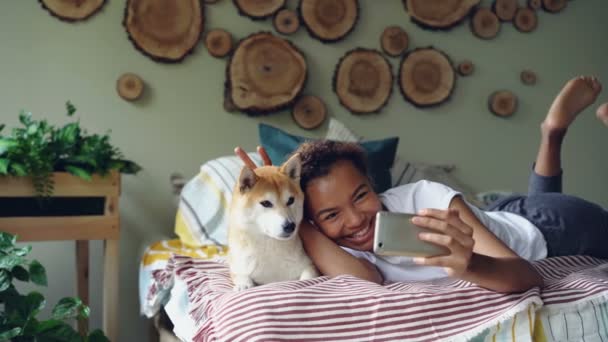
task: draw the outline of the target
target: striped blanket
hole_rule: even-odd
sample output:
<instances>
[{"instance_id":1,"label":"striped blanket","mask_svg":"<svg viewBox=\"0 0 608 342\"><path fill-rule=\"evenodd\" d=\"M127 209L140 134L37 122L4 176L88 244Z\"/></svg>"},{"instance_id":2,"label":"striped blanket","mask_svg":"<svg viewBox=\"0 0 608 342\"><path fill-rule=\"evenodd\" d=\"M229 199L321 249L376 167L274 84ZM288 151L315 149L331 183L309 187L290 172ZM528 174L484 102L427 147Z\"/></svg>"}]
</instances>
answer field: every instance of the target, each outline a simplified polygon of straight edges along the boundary
<instances>
[{"instance_id":1,"label":"striped blanket","mask_svg":"<svg viewBox=\"0 0 608 342\"><path fill-rule=\"evenodd\" d=\"M443 280L377 285L351 276L321 277L312 280L275 283L257 287L240 293L233 292L227 266L221 258L214 261L196 259L175 255L165 269L154 273L159 284L170 282L172 277L177 277L186 284L189 303L189 315L195 323L196 332L193 339L197 341L279 341L283 340L318 341L372 341L406 340L419 341L454 340L495 340L497 336L508 335L513 339L546 341L555 340L581 340L590 335L598 341L608 340L605 316L608 297L608 265L606 261L583 256L552 258L536 262L535 266L545 279L545 286L540 292L537 287L518 294L501 294L486 290L465 281Z\"/></svg>"}]
</instances>

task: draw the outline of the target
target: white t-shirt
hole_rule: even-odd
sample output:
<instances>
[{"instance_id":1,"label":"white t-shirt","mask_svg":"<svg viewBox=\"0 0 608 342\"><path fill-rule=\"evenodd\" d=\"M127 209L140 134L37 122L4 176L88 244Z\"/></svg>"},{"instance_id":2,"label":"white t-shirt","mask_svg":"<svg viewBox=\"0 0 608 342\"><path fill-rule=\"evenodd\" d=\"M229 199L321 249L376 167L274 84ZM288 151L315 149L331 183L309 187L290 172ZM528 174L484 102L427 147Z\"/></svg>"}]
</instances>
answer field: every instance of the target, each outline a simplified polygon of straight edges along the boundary
<instances>
[{"instance_id":1,"label":"white t-shirt","mask_svg":"<svg viewBox=\"0 0 608 342\"><path fill-rule=\"evenodd\" d=\"M542 234L536 226L526 219L518 215L506 212L486 212L468 203L466 203L479 220L505 244L521 257L527 260L537 260L547 257L546 242ZM431 208L444 210L448 208L452 199L460 193L442 184L423 180L413 183L404 185L390 189L379 195L381 201L389 211L396 212L414 214L423 209ZM358 251L343 247L348 252L356 257L366 259L377 267L386 282L426 280L445 277L448 275L443 268L438 267L414 265L411 257L393 256L379 256L369 252Z\"/></svg>"}]
</instances>

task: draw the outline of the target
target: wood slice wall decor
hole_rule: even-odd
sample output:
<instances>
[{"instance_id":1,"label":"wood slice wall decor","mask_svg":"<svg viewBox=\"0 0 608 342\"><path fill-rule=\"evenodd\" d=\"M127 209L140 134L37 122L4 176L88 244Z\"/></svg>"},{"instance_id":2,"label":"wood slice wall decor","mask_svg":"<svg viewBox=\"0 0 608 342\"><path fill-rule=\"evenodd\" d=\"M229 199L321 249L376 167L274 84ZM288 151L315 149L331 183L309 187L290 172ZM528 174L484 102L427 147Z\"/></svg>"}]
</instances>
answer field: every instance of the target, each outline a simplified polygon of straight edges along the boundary
<instances>
[{"instance_id":1,"label":"wood slice wall decor","mask_svg":"<svg viewBox=\"0 0 608 342\"><path fill-rule=\"evenodd\" d=\"M451 62L448 56L444 53L434 48L430 47L428 48L420 48L412 51L405 55L400 65L399 76L399 85L401 92L405 99L418 107L426 107L438 105L448 100L455 86L456 76Z\"/></svg>"},{"instance_id":2,"label":"wood slice wall decor","mask_svg":"<svg viewBox=\"0 0 608 342\"><path fill-rule=\"evenodd\" d=\"M469 60L465 60L458 64L457 70L459 75L464 76L468 76L472 74L474 70L474 64Z\"/></svg>"},{"instance_id":3,"label":"wood slice wall decor","mask_svg":"<svg viewBox=\"0 0 608 342\"><path fill-rule=\"evenodd\" d=\"M228 87L226 85L224 88L224 96L223 107L225 111L231 113L238 112L239 110L236 106L232 100L230 92Z\"/></svg>"},{"instance_id":4,"label":"wood slice wall decor","mask_svg":"<svg viewBox=\"0 0 608 342\"><path fill-rule=\"evenodd\" d=\"M233 2L237 8L240 15L248 17L255 20L262 20L267 18L273 15L278 11L285 6L285 0L233 0Z\"/></svg>"},{"instance_id":5,"label":"wood slice wall decor","mask_svg":"<svg viewBox=\"0 0 608 342\"><path fill-rule=\"evenodd\" d=\"M552 13L556 13L562 11L567 5L567 0L542 0L542 6L545 11Z\"/></svg>"},{"instance_id":6,"label":"wood slice wall decor","mask_svg":"<svg viewBox=\"0 0 608 342\"><path fill-rule=\"evenodd\" d=\"M528 33L533 31L536 29L538 22L537 14L533 9L522 7L517 10L514 21L514 27L521 32Z\"/></svg>"},{"instance_id":7,"label":"wood slice wall decor","mask_svg":"<svg viewBox=\"0 0 608 342\"><path fill-rule=\"evenodd\" d=\"M131 73L126 73L121 75L116 83L117 94L118 93L120 97L128 101L133 101L138 99L142 95L144 88L144 84L141 78L135 74Z\"/></svg>"},{"instance_id":8,"label":"wood slice wall decor","mask_svg":"<svg viewBox=\"0 0 608 342\"><path fill-rule=\"evenodd\" d=\"M527 85L532 85L536 84L537 78L536 73L530 70L523 70L520 74L520 78L522 82L523 83Z\"/></svg>"},{"instance_id":9,"label":"wood slice wall decor","mask_svg":"<svg viewBox=\"0 0 608 342\"><path fill-rule=\"evenodd\" d=\"M230 33L222 29L215 29L208 32L205 37L205 44L209 52L212 56L220 58L224 57L230 53L233 47L232 36Z\"/></svg>"},{"instance_id":10,"label":"wood slice wall decor","mask_svg":"<svg viewBox=\"0 0 608 342\"><path fill-rule=\"evenodd\" d=\"M287 9L281 9L275 16L273 20L273 25L276 31L280 33L288 35L295 33L299 29L300 25L300 21L297 12Z\"/></svg>"},{"instance_id":11,"label":"wood slice wall decor","mask_svg":"<svg viewBox=\"0 0 608 342\"><path fill-rule=\"evenodd\" d=\"M488 103L489 108L491 112L497 116L502 117L508 117L512 116L515 112L517 108L517 103L518 103L516 95L509 91L505 90L501 90L493 93L489 96Z\"/></svg>"},{"instance_id":12,"label":"wood slice wall decor","mask_svg":"<svg viewBox=\"0 0 608 342\"><path fill-rule=\"evenodd\" d=\"M464 20L469 14L472 9L479 4L481 0L403 0L404 5L409 14L412 21L422 27L432 29L449 29L455 26Z\"/></svg>"},{"instance_id":13,"label":"wood slice wall decor","mask_svg":"<svg viewBox=\"0 0 608 342\"><path fill-rule=\"evenodd\" d=\"M471 25L471 31L478 37L484 39L491 39L497 36L500 30L501 24L497 16L490 9L486 8L478 8L473 15L470 25Z\"/></svg>"},{"instance_id":14,"label":"wood slice wall decor","mask_svg":"<svg viewBox=\"0 0 608 342\"><path fill-rule=\"evenodd\" d=\"M305 129L313 129L319 127L325 120L327 116L327 112L326 107L322 100L318 96L307 95L299 98L295 104L292 112L292 116L297 125Z\"/></svg>"},{"instance_id":15,"label":"wood slice wall decor","mask_svg":"<svg viewBox=\"0 0 608 342\"><path fill-rule=\"evenodd\" d=\"M528 0L527 3L528 7L534 10L538 10L539 9L542 7L542 1L540 0Z\"/></svg>"},{"instance_id":16,"label":"wood slice wall decor","mask_svg":"<svg viewBox=\"0 0 608 342\"><path fill-rule=\"evenodd\" d=\"M298 9L303 24L311 36L326 43L339 41L349 34L354 28L358 20L359 12L358 0L301 0Z\"/></svg>"},{"instance_id":17,"label":"wood slice wall decor","mask_svg":"<svg viewBox=\"0 0 608 342\"><path fill-rule=\"evenodd\" d=\"M384 53L392 57L397 57L403 54L407 50L409 43L409 36L401 27L397 26L390 26L385 28L381 36L381 47Z\"/></svg>"},{"instance_id":18,"label":"wood slice wall decor","mask_svg":"<svg viewBox=\"0 0 608 342\"><path fill-rule=\"evenodd\" d=\"M391 69L391 65L388 61L379 51L369 49L357 48L346 53L340 60L336 66L333 78L333 90L337 95L341 104L354 114L362 114L379 112L387 103L392 92L393 82L393 77Z\"/></svg>"},{"instance_id":19,"label":"wood slice wall decor","mask_svg":"<svg viewBox=\"0 0 608 342\"><path fill-rule=\"evenodd\" d=\"M87 19L99 11L103 7L107 0L39 0L41 6L45 9L52 15L62 20L70 22L83 20Z\"/></svg>"},{"instance_id":20,"label":"wood slice wall decor","mask_svg":"<svg viewBox=\"0 0 608 342\"><path fill-rule=\"evenodd\" d=\"M307 65L303 54L293 45L288 41L267 32L259 32L251 35L240 42L233 53L227 67L227 94L238 109L250 115L264 114L277 111L291 105L303 90L307 76Z\"/></svg>"},{"instance_id":21,"label":"wood slice wall decor","mask_svg":"<svg viewBox=\"0 0 608 342\"><path fill-rule=\"evenodd\" d=\"M518 0L495 0L492 6L493 11L495 12L498 18L502 21L512 21L518 8Z\"/></svg>"},{"instance_id":22,"label":"wood slice wall decor","mask_svg":"<svg viewBox=\"0 0 608 342\"><path fill-rule=\"evenodd\" d=\"M193 50L200 38L203 29L204 19L204 10L199 0L175 0L171 1L159 0L127 0L124 17L123 24L127 31L129 38L137 49L154 60L167 63L179 62Z\"/></svg>"}]
</instances>

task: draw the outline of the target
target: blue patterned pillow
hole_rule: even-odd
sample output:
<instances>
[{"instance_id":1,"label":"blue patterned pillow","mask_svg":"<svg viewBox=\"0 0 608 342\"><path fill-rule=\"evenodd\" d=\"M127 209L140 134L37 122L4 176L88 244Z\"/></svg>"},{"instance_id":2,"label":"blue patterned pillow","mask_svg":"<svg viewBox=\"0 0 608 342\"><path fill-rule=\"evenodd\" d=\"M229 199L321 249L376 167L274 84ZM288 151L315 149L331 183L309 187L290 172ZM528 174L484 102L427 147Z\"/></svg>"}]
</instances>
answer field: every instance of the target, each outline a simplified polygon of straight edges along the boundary
<instances>
[{"instance_id":1,"label":"blue patterned pillow","mask_svg":"<svg viewBox=\"0 0 608 342\"><path fill-rule=\"evenodd\" d=\"M380 140L364 141L357 143L367 152L368 166L369 173L374 183L375 191L379 193L391 188L391 175L390 170L394 161L399 139L397 136ZM261 123L259 125L259 136L262 145L275 165L281 164L302 142L309 141L315 139L292 135L278 128Z\"/></svg>"}]
</instances>

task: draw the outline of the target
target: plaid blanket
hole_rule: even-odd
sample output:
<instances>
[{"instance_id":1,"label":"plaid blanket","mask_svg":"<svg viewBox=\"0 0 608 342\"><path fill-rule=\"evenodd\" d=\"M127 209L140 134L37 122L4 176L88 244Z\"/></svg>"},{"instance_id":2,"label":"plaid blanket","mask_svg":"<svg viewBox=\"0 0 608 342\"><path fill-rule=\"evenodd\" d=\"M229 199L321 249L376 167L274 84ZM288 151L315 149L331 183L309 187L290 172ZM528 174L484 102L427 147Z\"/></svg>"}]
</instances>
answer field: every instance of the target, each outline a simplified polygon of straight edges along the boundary
<instances>
[{"instance_id":1,"label":"plaid blanket","mask_svg":"<svg viewBox=\"0 0 608 342\"><path fill-rule=\"evenodd\" d=\"M234 292L226 264L221 259L210 261L175 255L168 263L166 269L154 272L159 283L169 284L174 276L188 285L189 313L196 326L195 341L279 341L283 340L298 341L377 341L400 340L424 341L477 339L496 335L507 326L515 339L515 332L544 340L559 340L564 333L570 338L585 328L585 322L563 329L563 324L553 328L550 316L565 308L582 308L586 302L604 306L608 297L608 262L584 256L551 258L534 263L545 280L543 291L534 288L522 293L502 294L489 291L467 282L447 279L432 281L378 285L349 276L331 278L321 277L312 280L283 282L261 286L242 292ZM606 334L606 325L601 315L586 325L595 324L596 338ZM546 315L540 318L534 314L541 308ZM587 328L587 334L594 332Z\"/></svg>"}]
</instances>

